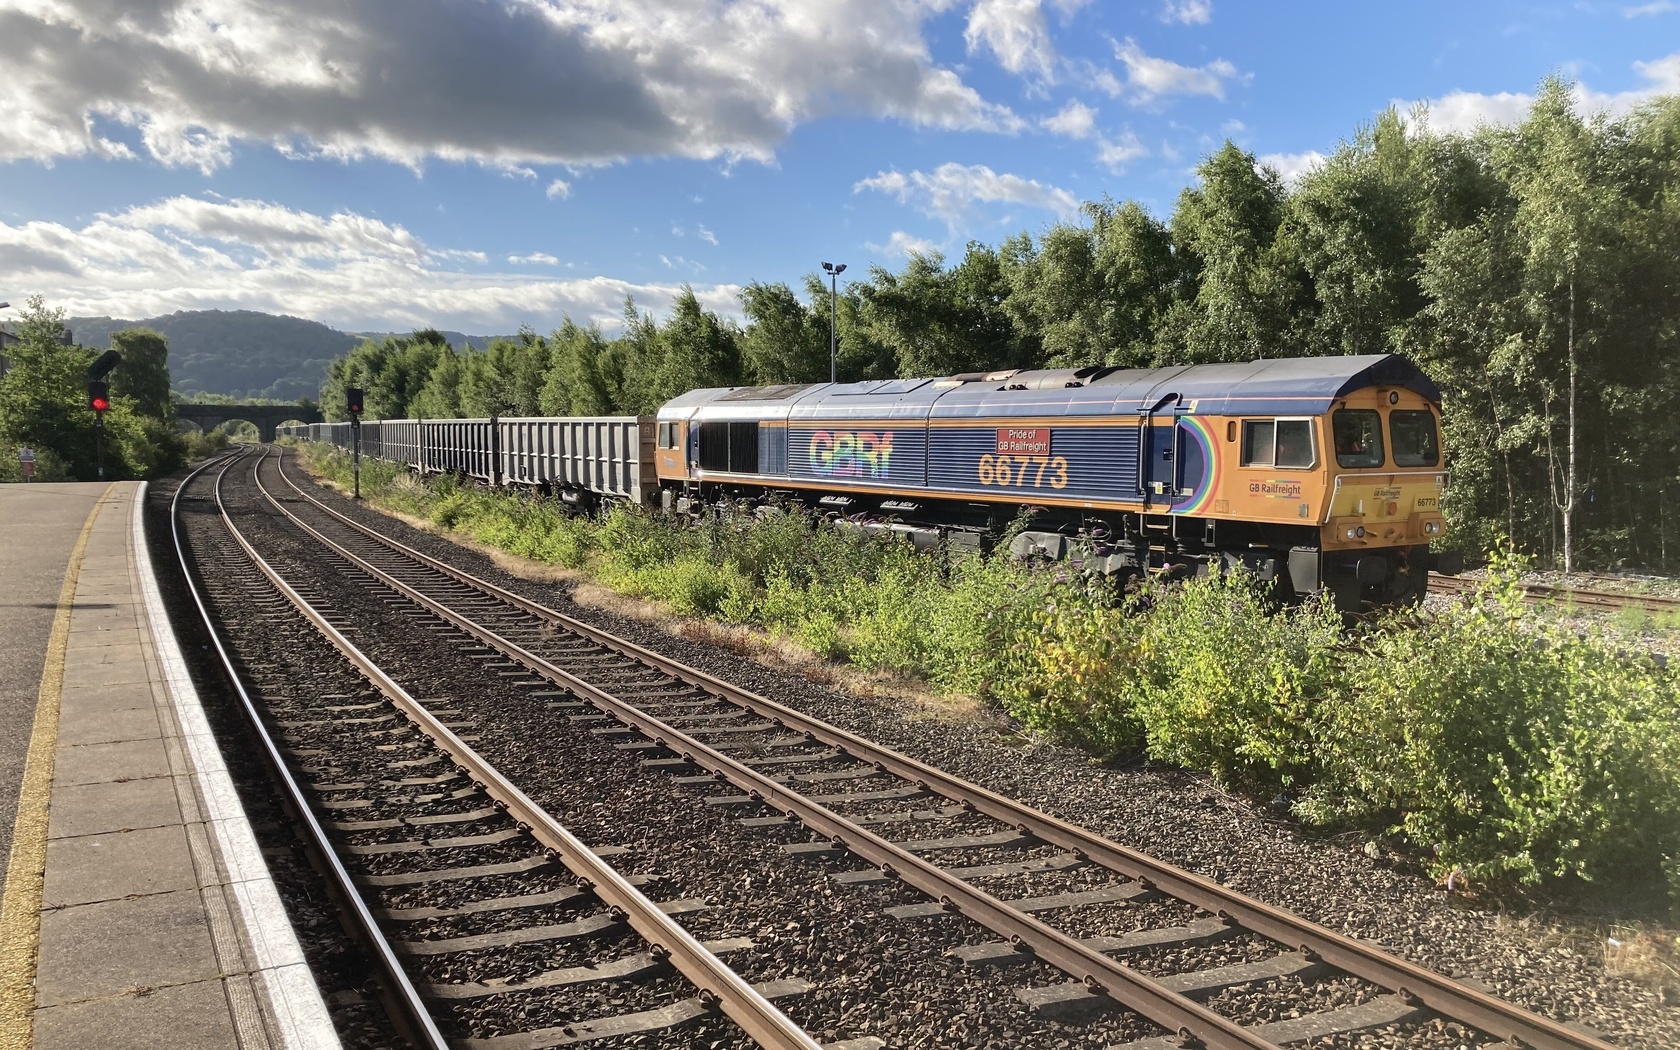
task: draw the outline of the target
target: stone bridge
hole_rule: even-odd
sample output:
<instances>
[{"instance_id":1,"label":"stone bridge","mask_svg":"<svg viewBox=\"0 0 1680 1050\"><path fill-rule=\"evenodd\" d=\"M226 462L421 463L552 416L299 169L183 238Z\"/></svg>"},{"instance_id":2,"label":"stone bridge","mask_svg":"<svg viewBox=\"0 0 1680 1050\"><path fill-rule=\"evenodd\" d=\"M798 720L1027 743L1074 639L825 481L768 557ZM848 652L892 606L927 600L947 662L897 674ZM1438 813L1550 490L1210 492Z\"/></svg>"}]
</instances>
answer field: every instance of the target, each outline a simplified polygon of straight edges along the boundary
<instances>
[{"instance_id":1,"label":"stone bridge","mask_svg":"<svg viewBox=\"0 0 1680 1050\"><path fill-rule=\"evenodd\" d=\"M261 442L275 441L277 426L293 420L309 423L322 422L323 418L318 410L306 409L295 405L202 404L185 403L176 405L176 418L193 421L205 432L234 419L248 421L257 426Z\"/></svg>"}]
</instances>

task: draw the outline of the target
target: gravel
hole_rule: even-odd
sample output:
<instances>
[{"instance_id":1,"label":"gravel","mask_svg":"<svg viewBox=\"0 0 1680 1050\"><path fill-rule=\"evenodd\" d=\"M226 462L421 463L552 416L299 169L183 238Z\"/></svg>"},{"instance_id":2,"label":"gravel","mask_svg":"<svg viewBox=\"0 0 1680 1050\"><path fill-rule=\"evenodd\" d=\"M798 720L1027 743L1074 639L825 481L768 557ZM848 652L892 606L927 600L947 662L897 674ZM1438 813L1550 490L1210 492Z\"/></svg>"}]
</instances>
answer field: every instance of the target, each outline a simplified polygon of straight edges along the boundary
<instances>
[{"instance_id":1,"label":"gravel","mask_svg":"<svg viewBox=\"0 0 1680 1050\"><path fill-rule=\"evenodd\" d=\"M1607 972L1602 948L1605 924L1651 917L1593 910L1583 901L1554 901L1548 909L1519 913L1435 886L1380 849L1368 856L1363 842L1322 838L1182 771L1096 765L1078 751L1025 739L989 718L937 717L915 699L890 695L856 696L742 659L740 653L684 639L649 623L573 603L569 587L512 576L486 557L327 493L329 503L429 553L563 612L1114 839L1348 934L1372 940L1419 964L1480 983L1518 1004L1613 1035L1620 1045L1655 1049L1680 1046L1680 1014L1657 984ZM1022 1012L1010 991L1017 984L1059 982L1059 975L1009 968L1008 979L953 969L934 952L943 936L952 944L975 940L971 927L948 918L896 925L869 919L874 908L917 899L893 884L839 890L784 867L785 902L811 920L785 943L828 978L836 941L879 939L878 963L835 991L826 988L788 1004L791 1012L815 1010L828 1026L837 1000L841 1025L855 1023L900 1045L1058 1045L1100 1045L1085 1037L1128 1038L1106 1027L1063 1029ZM1330 1040L1333 1046L1474 1046L1476 1035L1432 1021ZM764 847L767 832L714 819L696 839L711 845L681 859L702 871L724 852ZM557 777L578 752L574 747L532 750L530 739L571 739L558 722L531 712L525 729L501 744L515 754L555 755ZM1342 978L1284 991L1283 1002L1320 1001L1366 994ZM1244 941L1234 939L1195 957L1200 965L1244 958ZM568 819L588 819L575 796L558 787L543 802L568 811ZM987 883L993 891L1058 892L1038 875L1018 883ZM1223 992L1234 1003L1278 1002L1277 989ZM796 949L803 939L821 936L826 950ZM690 808L675 821L693 829L700 815ZM1131 905L1124 912L1130 929L1144 912ZM496 735L486 724L484 748ZM953 993L964 1008L952 1015ZM604 828L616 820L603 808Z\"/></svg>"}]
</instances>

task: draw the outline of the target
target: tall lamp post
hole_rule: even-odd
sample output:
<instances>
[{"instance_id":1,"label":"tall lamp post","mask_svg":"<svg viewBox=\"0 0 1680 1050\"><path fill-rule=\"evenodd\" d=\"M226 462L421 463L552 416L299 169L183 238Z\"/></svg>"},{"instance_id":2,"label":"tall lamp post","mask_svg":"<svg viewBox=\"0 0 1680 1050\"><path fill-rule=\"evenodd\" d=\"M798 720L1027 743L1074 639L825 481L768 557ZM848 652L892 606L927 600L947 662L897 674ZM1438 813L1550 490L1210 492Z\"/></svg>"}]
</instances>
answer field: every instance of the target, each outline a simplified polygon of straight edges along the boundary
<instances>
[{"instance_id":1,"label":"tall lamp post","mask_svg":"<svg viewBox=\"0 0 1680 1050\"><path fill-rule=\"evenodd\" d=\"M9 369L9 361L4 357L3 340L0 340L0 379L3 379L6 373ZM0 309L6 309L12 305L8 302L0 302Z\"/></svg>"},{"instance_id":2,"label":"tall lamp post","mask_svg":"<svg viewBox=\"0 0 1680 1050\"><path fill-rule=\"evenodd\" d=\"M837 276L846 270L846 264L833 264L824 260L821 267L831 276L831 383L837 382Z\"/></svg>"}]
</instances>

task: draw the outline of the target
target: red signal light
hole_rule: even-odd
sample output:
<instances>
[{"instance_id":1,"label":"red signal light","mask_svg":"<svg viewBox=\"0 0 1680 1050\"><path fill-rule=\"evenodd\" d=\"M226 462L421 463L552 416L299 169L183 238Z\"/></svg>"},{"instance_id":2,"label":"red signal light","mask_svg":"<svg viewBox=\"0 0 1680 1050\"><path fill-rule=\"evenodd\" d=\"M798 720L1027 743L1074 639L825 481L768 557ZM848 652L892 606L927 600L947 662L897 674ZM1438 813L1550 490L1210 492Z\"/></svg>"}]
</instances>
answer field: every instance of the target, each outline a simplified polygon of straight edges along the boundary
<instances>
[{"instance_id":1,"label":"red signal light","mask_svg":"<svg viewBox=\"0 0 1680 1050\"><path fill-rule=\"evenodd\" d=\"M108 384L103 381L96 380L88 382L88 404L96 413L101 415L110 408L109 391Z\"/></svg>"},{"instance_id":2,"label":"red signal light","mask_svg":"<svg viewBox=\"0 0 1680 1050\"><path fill-rule=\"evenodd\" d=\"M103 412L108 410L109 406L109 401L104 397L94 397L91 402L91 407L97 412Z\"/></svg>"}]
</instances>

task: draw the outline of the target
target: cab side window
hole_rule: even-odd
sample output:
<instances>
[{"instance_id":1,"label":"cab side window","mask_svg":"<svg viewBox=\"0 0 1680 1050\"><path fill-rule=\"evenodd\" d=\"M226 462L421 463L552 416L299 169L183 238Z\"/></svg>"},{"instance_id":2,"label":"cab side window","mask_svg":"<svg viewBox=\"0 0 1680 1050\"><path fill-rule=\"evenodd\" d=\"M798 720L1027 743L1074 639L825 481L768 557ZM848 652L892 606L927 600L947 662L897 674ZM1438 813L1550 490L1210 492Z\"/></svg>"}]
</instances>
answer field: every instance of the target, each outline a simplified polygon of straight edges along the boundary
<instances>
[{"instance_id":1,"label":"cab side window","mask_svg":"<svg viewBox=\"0 0 1680 1050\"><path fill-rule=\"evenodd\" d=\"M1292 469L1309 469L1317 462L1311 421L1304 419L1284 419L1280 420L1243 420L1241 459L1241 465L1247 467L1272 467Z\"/></svg>"},{"instance_id":2,"label":"cab side window","mask_svg":"<svg viewBox=\"0 0 1680 1050\"><path fill-rule=\"evenodd\" d=\"M660 422L658 426L658 434L657 447L661 449L675 449L677 445L677 430L678 424L674 422Z\"/></svg>"},{"instance_id":3,"label":"cab side window","mask_svg":"<svg viewBox=\"0 0 1680 1050\"><path fill-rule=\"evenodd\" d=\"M1274 464L1275 446L1275 422L1270 420L1244 420L1243 431L1241 466L1270 466Z\"/></svg>"}]
</instances>

